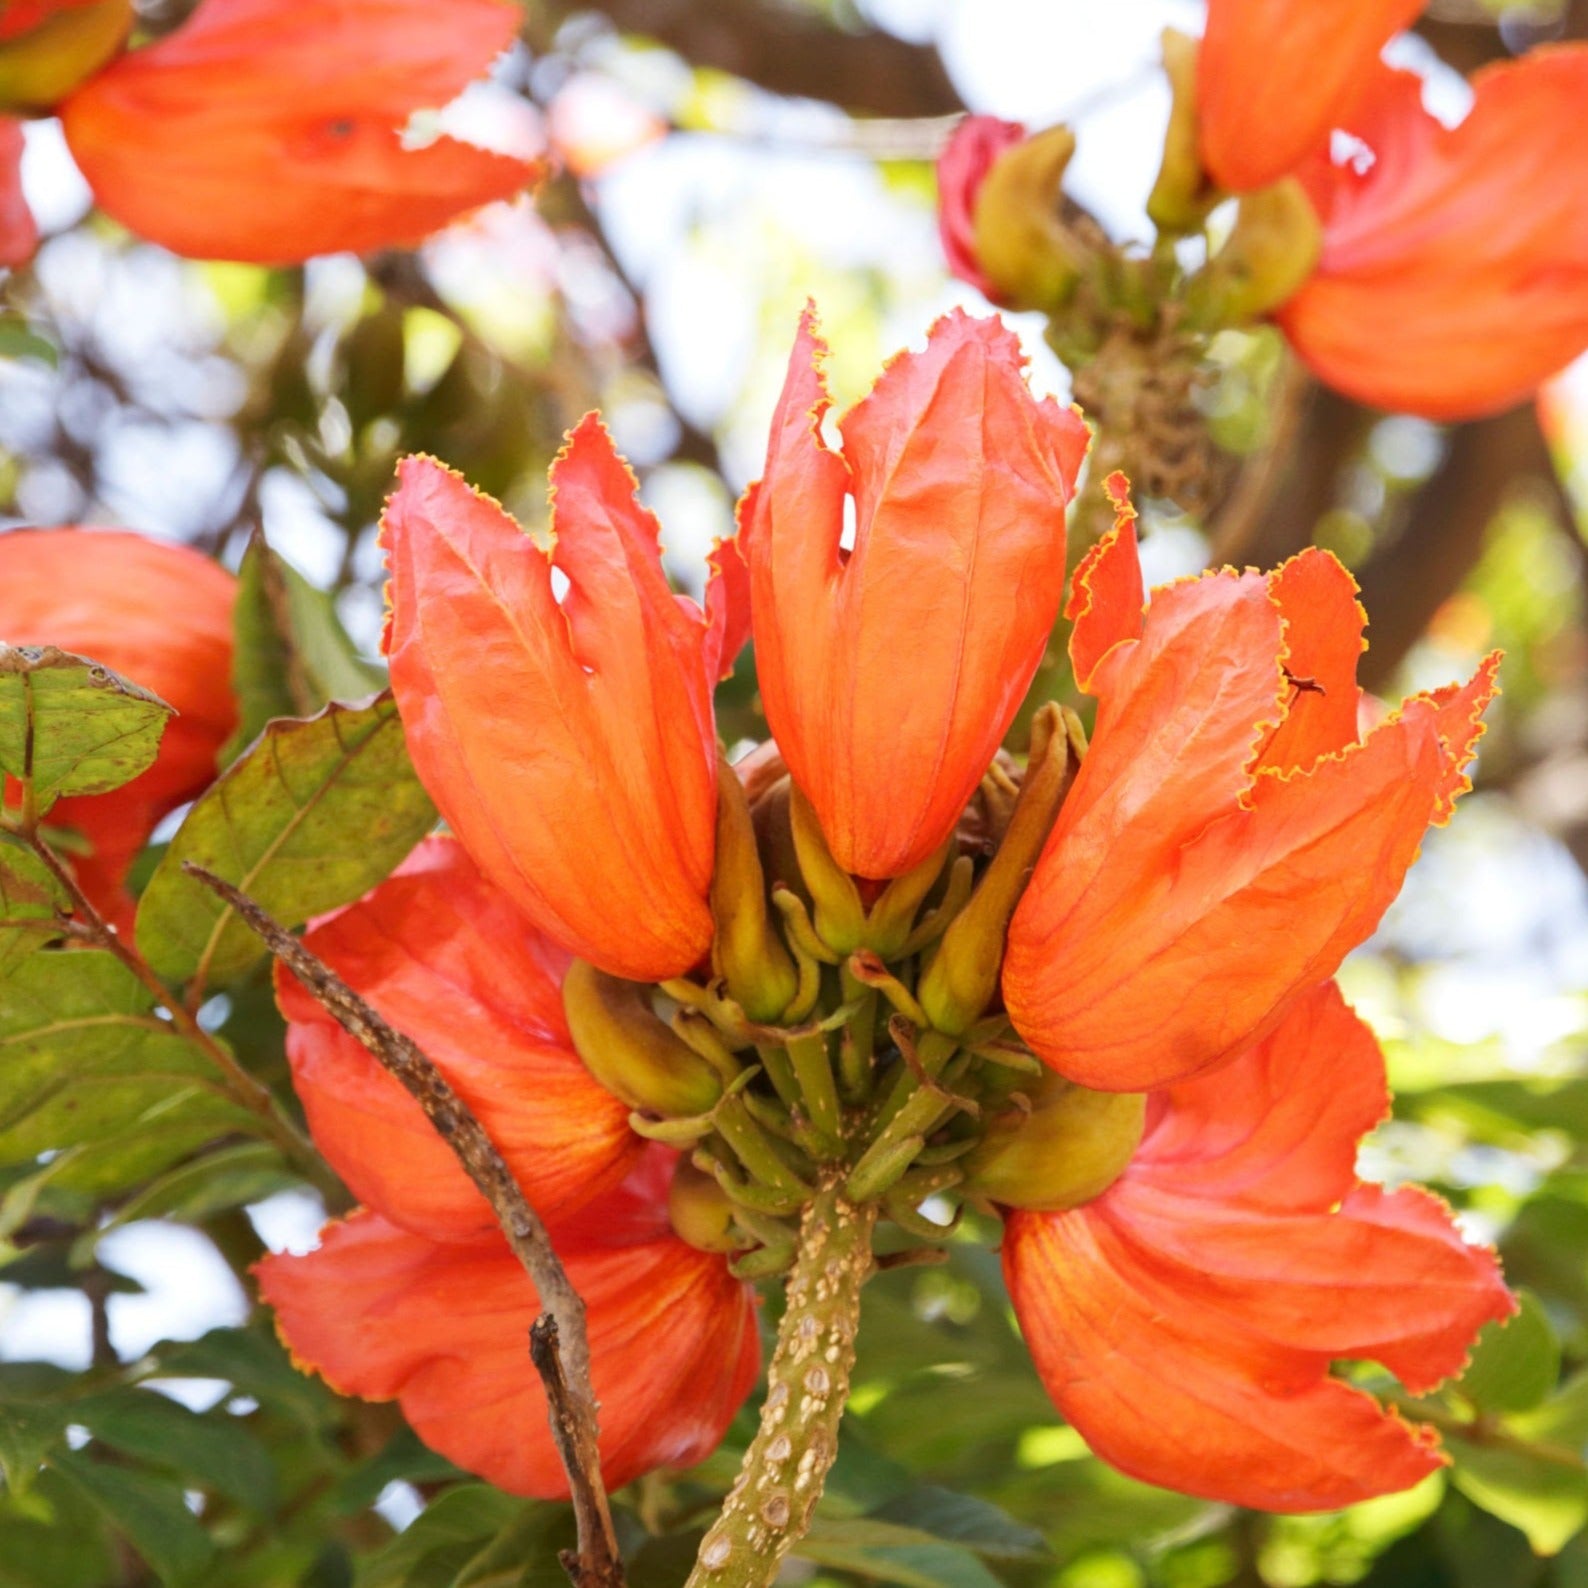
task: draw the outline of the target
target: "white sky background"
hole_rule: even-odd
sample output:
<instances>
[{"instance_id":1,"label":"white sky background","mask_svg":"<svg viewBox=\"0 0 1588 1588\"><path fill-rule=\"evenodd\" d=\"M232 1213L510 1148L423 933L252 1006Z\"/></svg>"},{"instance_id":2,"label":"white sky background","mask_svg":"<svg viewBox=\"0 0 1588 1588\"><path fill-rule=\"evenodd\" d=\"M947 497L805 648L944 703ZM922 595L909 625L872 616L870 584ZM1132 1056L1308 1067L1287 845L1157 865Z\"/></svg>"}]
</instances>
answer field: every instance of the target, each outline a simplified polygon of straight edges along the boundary
<instances>
[{"instance_id":1,"label":"white sky background","mask_svg":"<svg viewBox=\"0 0 1588 1588\"><path fill-rule=\"evenodd\" d=\"M945 277L930 212L893 201L869 161L800 148L835 122L829 109L756 105L786 148L692 135L651 148L602 179L600 197L616 248L646 295L652 335L680 406L701 424L732 414L726 453L736 487L755 472L795 313L812 285L832 286L845 267L887 261L900 281L877 333L889 347L917 340L934 317L955 304L986 313L979 296ZM1189 0L872 0L862 9L910 37L937 37L954 80L972 108L1039 125L1077 118L1082 141L1070 175L1073 192L1120 236L1147 236L1144 208L1168 112L1167 88L1155 70L1158 32L1167 24L1196 31L1201 7ZM1468 1042L1498 1030L1520 1066L1546 1063L1549 1043L1582 1023L1575 992L1588 984L1588 888L1564 852L1496 801L1471 810L1472 842L1438 834L1391 921L1397 942L1432 959L1422 1014L1445 1035ZM141 1280L150 1294L110 1300L113 1343L130 1358L161 1337L187 1338L242 1318L246 1303L238 1284L200 1236L174 1227L143 1224L109 1237L105 1260ZM64 238L47 259L60 293L101 305L125 344L158 361L163 346L192 332L193 293L181 290L182 266L156 257L107 275L102 251ZM185 528L169 482L222 478L230 462L217 429L196 424L156 453L147 436L129 436L117 451L117 517L147 531L181 537ZM20 1294L0 1284L0 1358L42 1358L81 1368L89 1359L87 1304L76 1292ZM730 216L742 199L764 206L772 196L785 234L813 240L809 260L766 261L779 269L775 304L747 290ZM302 487L284 476L264 496L268 534L313 579L330 577L338 544ZM70 224L88 200L53 127L31 128L26 184L46 230ZM664 470L651 489L675 550L702 549L723 526L724 505ZM308 1248L320 1217L311 1197L273 1198L256 1219L272 1247ZM1168 536L1147 542L1157 579L1194 568L1200 551ZM329 300L362 287L358 271L335 259L313 266L316 289ZM15 427L46 387L21 372L0 384ZM1067 376L1027 325L1038 386L1064 392ZM847 368L833 370L842 395L858 395ZM215 404L224 411L226 373L217 361ZM373 612L348 613L368 642ZM715 249L699 245L714 228Z\"/></svg>"}]
</instances>

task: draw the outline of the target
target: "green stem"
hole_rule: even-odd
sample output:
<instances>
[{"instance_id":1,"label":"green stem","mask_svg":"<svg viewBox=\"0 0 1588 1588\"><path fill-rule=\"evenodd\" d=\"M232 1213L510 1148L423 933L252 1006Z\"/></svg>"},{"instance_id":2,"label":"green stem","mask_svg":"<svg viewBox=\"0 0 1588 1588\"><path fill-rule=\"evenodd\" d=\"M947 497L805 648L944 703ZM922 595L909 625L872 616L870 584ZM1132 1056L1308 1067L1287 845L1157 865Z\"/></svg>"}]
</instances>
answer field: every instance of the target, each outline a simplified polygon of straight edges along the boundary
<instances>
[{"instance_id":1,"label":"green stem","mask_svg":"<svg viewBox=\"0 0 1588 1588\"><path fill-rule=\"evenodd\" d=\"M706 1534L686 1588L767 1588L777 1576L784 1554L806 1533L838 1447L838 1432L853 1369L862 1287L874 1268L870 1240L877 1216L876 1206L856 1206L831 1179L824 1181L802 1220L795 1263L787 1283L787 1306L768 1374L768 1390L759 1426L722 1513Z\"/></svg>"}]
</instances>

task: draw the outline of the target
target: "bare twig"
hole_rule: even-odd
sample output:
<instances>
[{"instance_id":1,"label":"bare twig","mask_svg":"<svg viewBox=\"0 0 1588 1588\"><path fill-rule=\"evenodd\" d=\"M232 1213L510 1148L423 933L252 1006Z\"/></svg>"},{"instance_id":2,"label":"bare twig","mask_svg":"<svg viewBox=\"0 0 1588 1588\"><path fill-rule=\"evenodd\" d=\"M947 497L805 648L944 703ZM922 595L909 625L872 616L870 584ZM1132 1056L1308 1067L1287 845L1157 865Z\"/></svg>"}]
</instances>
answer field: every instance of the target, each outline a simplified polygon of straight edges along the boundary
<instances>
[{"instance_id":1,"label":"bare twig","mask_svg":"<svg viewBox=\"0 0 1588 1588\"><path fill-rule=\"evenodd\" d=\"M584 1303L570 1282L544 1228L488 1134L435 1065L411 1039L394 1029L364 1000L261 907L229 883L190 861L183 867L229 905L350 1035L354 1036L416 1100L494 1210L510 1246L532 1280L544 1312L531 1331L531 1356L545 1386L552 1432L570 1484L578 1528L577 1558L565 1562L576 1588L623 1588L623 1572L600 1470L596 1416Z\"/></svg>"}]
</instances>

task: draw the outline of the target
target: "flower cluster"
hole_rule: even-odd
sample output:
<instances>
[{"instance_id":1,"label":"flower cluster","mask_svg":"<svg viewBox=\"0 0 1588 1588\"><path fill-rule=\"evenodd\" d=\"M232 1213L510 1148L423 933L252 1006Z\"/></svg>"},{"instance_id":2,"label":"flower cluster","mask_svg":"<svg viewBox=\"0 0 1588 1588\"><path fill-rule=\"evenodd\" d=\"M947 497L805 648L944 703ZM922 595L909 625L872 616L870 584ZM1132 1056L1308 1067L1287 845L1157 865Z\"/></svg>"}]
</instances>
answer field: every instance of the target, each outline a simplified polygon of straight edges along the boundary
<instances>
[{"instance_id":1,"label":"flower cluster","mask_svg":"<svg viewBox=\"0 0 1588 1588\"><path fill-rule=\"evenodd\" d=\"M425 1049L496 1139L550 1227L589 1308L604 1463L616 1481L708 1450L756 1376L751 1279L789 1266L802 1213L817 1202L942 1239L921 1205L941 1193L1005 1211L1009 1287L1044 1383L1097 1451L1131 1473L1196 1493L1278 1510L1327 1507L1406 1486L1441 1460L1430 1438L1330 1371L1336 1358L1373 1359L1418 1392L1457 1371L1478 1327L1512 1308L1491 1254L1467 1244L1432 1197L1357 1183L1354 1148L1387 1107L1379 1050L1330 980L1394 896L1427 828L1450 814L1493 687L1493 658L1467 684L1415 698L1363 735L1354 673L1364 622L1349 575L1325 552L1307 552L1273 574L1218 572L1145 595L1128 506L1077 571L1067 609L1076 682L1098 701L1090 745L1073 713L1039 711L1025 769L999 751L1047 645L1064 589L1065 513L1087 443L1078 414L1028 392L1017 343L997 322L950 315L826 436L821 344L809 313L800 329L761 478L741 506L739 536L717 548L703 608L670 590L653 521L599 423L580 424L553 466L550 550L434 461L408 459L385 515L392 681L416 766L455 836L429 840L395 878L310 933L310 945ZM477 1195L401 1088L284 977L292 1070L317 1140L366 1205L308 1256L269 1258L260 1277L296 1357L353 1394L398 1398L421 1435L462 1463L524 1493L562 1492L522 1336L534 1298ZM719 758L710 695L750 634L771 741L731 770ZM824 1393L841 1391L842 1331L820 1375Z\"/></svg>"},{"instance_id":2,"label":"flower cluster","mask_svg":"<svg viewBox=\"0 0 1588 1588\"><path fill-rule=\"evenodd\" d=\"M0 26L0 105L15 112L59 114L68 145L102 209L140 236L188 256L281 264L339 250L363 251L415 242L469 210L518 192L538 175L534 163L440 136L418 145L404 137L413 112L443 107L479 76L515 37L518 10L506 0L321 0L309 7L282 0L204 0L189 20L163 40L121 53L132 19L131 0L42 0L28 7L11 6ZM19 264L33 253L38 233L20 189L21 126L0 117L0 264Z\"/></svg>"},{"instance_id":3,"label":"flower cluster","mask_svg":"<svg viewBox=\"0 0 1588 1588\"><path fill-rule=\"evenodd\" d=\"M1551 46L1479 72L1470 83L1472 106L1456 125L1446 125L1426 107L1421 77L1380 60L1382 47L1423 9L1419 0L1377 0L1340 8L1267 0L1209 0L1206 34L1192 60L1172 38L1166 58L1176 85L1176 116L1153 210L1171 230L1194 228L1221 197L1244 196L1229 254L1243 280L1221 285L1226 305L1272 314L1299 355L1325 383L1366 403L1443 420L1471 417L1518 402L1588 346L1588 166L1576 139L1581 106L1588 98L1588 46ZM1032 230L1011 203L1012 170L1033 164L1020 126L977 115L963 124L939 163L941 224L951 269L996 300L1046 308L1035 263L1052 252L1034 244L1006 257L1011 232ZM1249 274L1274 276L1254 300Z\"/></svg>"}]
</instances>

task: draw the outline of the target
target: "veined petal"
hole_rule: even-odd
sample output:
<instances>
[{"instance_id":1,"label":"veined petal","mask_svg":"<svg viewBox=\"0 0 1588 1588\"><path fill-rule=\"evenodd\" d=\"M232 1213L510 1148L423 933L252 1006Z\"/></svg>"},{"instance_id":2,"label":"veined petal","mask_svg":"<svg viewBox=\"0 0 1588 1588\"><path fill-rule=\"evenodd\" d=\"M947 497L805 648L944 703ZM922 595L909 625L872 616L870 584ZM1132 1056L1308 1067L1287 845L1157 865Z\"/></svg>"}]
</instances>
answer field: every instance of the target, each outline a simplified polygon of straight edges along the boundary
<instances>
[{"instance_id":1,"label":"veined petal","mask_svg":"<svg viewBox=\"0 0 1588 1588\"><path fill-rule=\"evenodd\" d=\"M1270 575L1269 588L1285 623L1286 672L1291 691L1284 719L1263 750L1260 764L1281 771L1310 767L1322 757L1358 742L1359 690L1356 680L1357 661L1367 645L1361 634L1367 617L1356 597L1356 581L1331 552L1309 547Z\"/></svg>"},{"instance_id":2,"label":"veined petal","mask_svg":"<svg viewBox=\"0 0 1588 1588\"><path fill-rule=\"evenodd\" d=\"M82 831L95 850L73 862L79 878L95 905L114 918L124 915L129 905L121 887L128 866L162 816L203 789L216 775L216 755L236 724L236 705L231 689L233 576L190 548L124 531L72 528L0 533L0 640L13 645L50 644L101 662L166 699L178 711L165 728L156 762L131 783L104 795L66 797L51 807L50 822Z\"/></svg>"},{"instance_id":3,"label":"veined petal","mask_svg":"<svg viewBox=\"0 0 1588 1588\"><path fill-rule=\"evenodd\" d=\"M1175 1085L1150 1095L1148 1130L1129 1172L1133 1182L1250 1207L1285 1212L1324 1212L1338 1205L1356 1184L1355 1165L1359 1141L1388 1116L1390 1102L1378 1039L1351 1009L1332 981L1301 994L1276 1030L1218 1072Z\"/></svg>"},{"instance_id":4,"label":"veined petal","mask_svg":"<svg viewBox=\"0 0 1588 1588\"><path fill-rule=\"evenodd\" d=\"M568 1486L550 1436L545 1398L526 1348L527 1329L540 1310L536 1290L502 1239L438 1245L366 1212L325 1229L320 1248L309 1256L271 1256L257 1267L262 1295L277 1311L279 1329L299 1364L322 1374L341 1391L369 1399L397 1399L414 1430L433 1448L510 1493L566 1498ZM604 1240L560 1241L560 1255L587 1308L595 1392L601 1404L600 1449L604 1480L613 1489L654 1468L693 1465L715 1448L758 1375L759 1351L752 1291L729 1275L725 1259L612 1218Z\"/></svg>"},{"instance_id":5,"label":"veined petal","mask_svg":"<svg viewBox=\"0 0 1588 1588\"><path fill-rule=\"evenodd\" d=\"M20 166L25 143L22 121L10 117L0 117L0 266L13 267L26 263L37 249L39 238L38 229L22 187Z\"/></svg>"},{"instance_id":6,"label":"veined petal","mask_svg":"<svg viewBox=\"0 0 1588 1588\"><path fill-rule=\"evenodd\" d=\"M567 957L538 933L503 893L485 880L454 838L426 839L395 874L359 902L313 926L305 943L398 1029L418 1043L484 1126L540 1215L553 1223L615 1186L633 1166L643 1144L627 1127L627 1109L594 1081L570 1045L559 991ZM360 1200L408 1231L439 1240L475 1240L496 1228L495 1215L414 1099L287 971L277 968L277 996L288 1023L287 1048L295 1085L317 1144Z\"/></svg>"},{"instance_id":7,"label":"veined petal","mask_svg":"<svg viewBox=\"0 0 1588 1588\"><path fill-rule=\"evenodd\" d=\"M654 521L634 499L634 482L594 418L582 422L552 468L554 550L542 552L497 505L429 458L406 459L382 523L390 567L388 645L394 689L419 775L473 858L548 934L581 957L625 979L658 980L688 969L704 954L713 932L707 900L714 851L716 762L704 618L672 594L662 571ZM561 605L552 591L554 566L569 580Z\"/></svg>"},{"instance_id":8,"label":"veined petal","mask_svg":"<svg viewBox=\"0 0 1588 1588\"><path fill-rule=\"evenodd\" d=\"M1058 1214L1014 1213L1005 1224L1004 1276L1039 1374L1058 1407L1099 1456L1133 1477L1196 1495L1259 1509L1297 1512L1330 1509L1409 1487L1443 1463L1431 1430L1415 1430L1363 1392L1327 1376L1327 1361L1276 1346L1229 1322L1224 1310L1144 1280L1112 1222L1086 1208Z\"/></svg>"},{"instance_id":9,"label":"veined petal","mask_svg":"<svg viewBox=\"0 0 1588 1588\"><path fill-rule=\"evenodd\" d=\"M1480 1327L1515 1310L1491 1252L1464 1243L1447 1208L1415 1188L1391 1192L1356 1182L1352 1162L1358 1141L1386 1112L1387 1096L1377 1043L1330 984L1303 994L1274 1034L1218 1074L1152 1094L1147 1134L1126 1173L1096 1200L1066 1213L1010 1215L1003 1251L1011 1295L1043 1381L1061 1409L1099 1454L1135 1476L1198 1495L1264 1509L1321 1510L1408 1486L1441 1462L1430 1430L1414 1430L1329 1374L1335 1358L1376 1360L1418 1394L1460 1371Z\"/></svg>"},{"instance_id":10,"label":"veined petal","mask_svg":"<svg viewBox=\"0 0 1588 1588\"><path fill-rule=\"evenodd\" d=\"M1098 1202L1094 1216L1110 1220L1142 1288L1194 1300L1278 1345L1315 1355L1321 1370L1331 1358L1372 1359L1392 1370L1413 1392L1423 1392L1461 1370L1478 1328L1515 1310L1491 1253L1463 1243L1446 1208L1416 1187L1387 1192L1376 1186L1358 1186L1337 1212L1288 1214L1180 1196L1173 1190L1126 1179Z\"/></svg>"},{"instance_id":11,"label":"veined petal","mask_svg":"<svg viewBox=\"0 0 1588 1588\"><path fill-rule=\"evenodd\" d=\"M951 314L932 328L925 353L900 355L842 423L843 453L829 451L819 433L828 402L818 367L822 349L807 310L774 423L765 476L743 504L760 681L767 717L794 778L811 801L838 863L864 878L892 878L925 859L946 839L991 759L1043 654L1063 588L1064 512L1086 444L1086 430L1075 412L1029 394L1017 341L999 322ZM845 495L853 496L854 549L843 551Z\"/></svg>"},{"instance_id":12,"label":"veined petal","mask_svg":"<svg viewBox=\"0 0 1588 1588\"><path fill-rule=\"evenodd\" d=\"M1240 193L1276 182L1325 141L1350 106L1362 78L1374 66L1384 45L1420 13L1426 0L1355 0L1345 6L1319 6L1303 0L1209 0L1205 33L1198 56L1197 93L1202 159L1219 186Z\"/></svg>"},{"instance_id":13,"label":"veined petal","mask_svg":"<svg viewBox=\"0 0 1588 1588\"><path fill-rule=\"evenodd\" d=\"M468 210L517 192L539 174L535 164L442 137L420 147L405 147L402 134L412 111L442 107L509 45L517 27L517 8L500 0L452 0L443 8L421 0L319 0L310 8L288 0L205 0L191 20L166 38L121 58L70 96L60 110L68 142L102 208L140 235L191 256L286 264L319 253L412 244Z\"/></svg>"},{"instance_id":14,"label":"veined petal","mask_svg":"<svg viewBox=\"0 0 1588 1588\"><path fill-rule=\"evenodd\" d=\"M1493 411L1523 399L1588 345L1588 171L1577 150L1578 113L1588 94L1588 46L1567 45L1530 52L1524 59L1487 68L1473 77L1474 107L1463 122L1447 129L1423 108L1419 79L1384 67L1374 74L1344 125L1371 151L1371 160L1333 164L1320 152L1301 172L1324 226L1324 250L1317 272L1279 312L1278 321L1299 353L1326 382L1364 402L1447 420Z\"/></svg>"},{"instance_id":15,"label":"veined petal","mask_svg":"<svg viewBox=\"0 0 1588 1588\"><path fill-rule=\"evenodd\" d=\"M1480 731L1476 719L1494 690L1492 657L1467 686L1414 700L1362 742L1310 759L1347 729L1343 712L1317 716L1289 667L1281 621L1309 586L1318 609L1295 624L1298 664L1320 667L1343 699L1347 652L1359 644L1360 615L1343 574L1320 559L1303 559L1275 576L1215 574L1160 590L1149 607L1140 639L1116 642L1092 672L1100 701L1093 743L1011 923L1002 981L1009 1014L1034 1050L1063 1075L1093 1089L1139 1091L1169 1085L1222 1065L1273 1029L1292 997L1333 975L1344 955L1371 932L1398 889L1429 823L1445 820ZM1307 716L1291 734L1285 724L1298 703ZM1320 627L1331 611L1337 632L1328 637Z\"/></svg>"},{"instance_id":16,"label":"veined petal","mask_svg":"<svg viewBox=\"0 0 1588 1588\"><path fill-rule=\"evenodd\" d=\"M1136 515L1124 476L1116 472L1105 482L1117 511L1115 525L1086 552L1076 571L1064 615L1073 622L1069 653L1078 687L1098 695L1107 686L1097 683L1098 668L1117 645L1139 639L1142 631L1145 597L1134 525Z\"/></svg>"}]
</instances>

